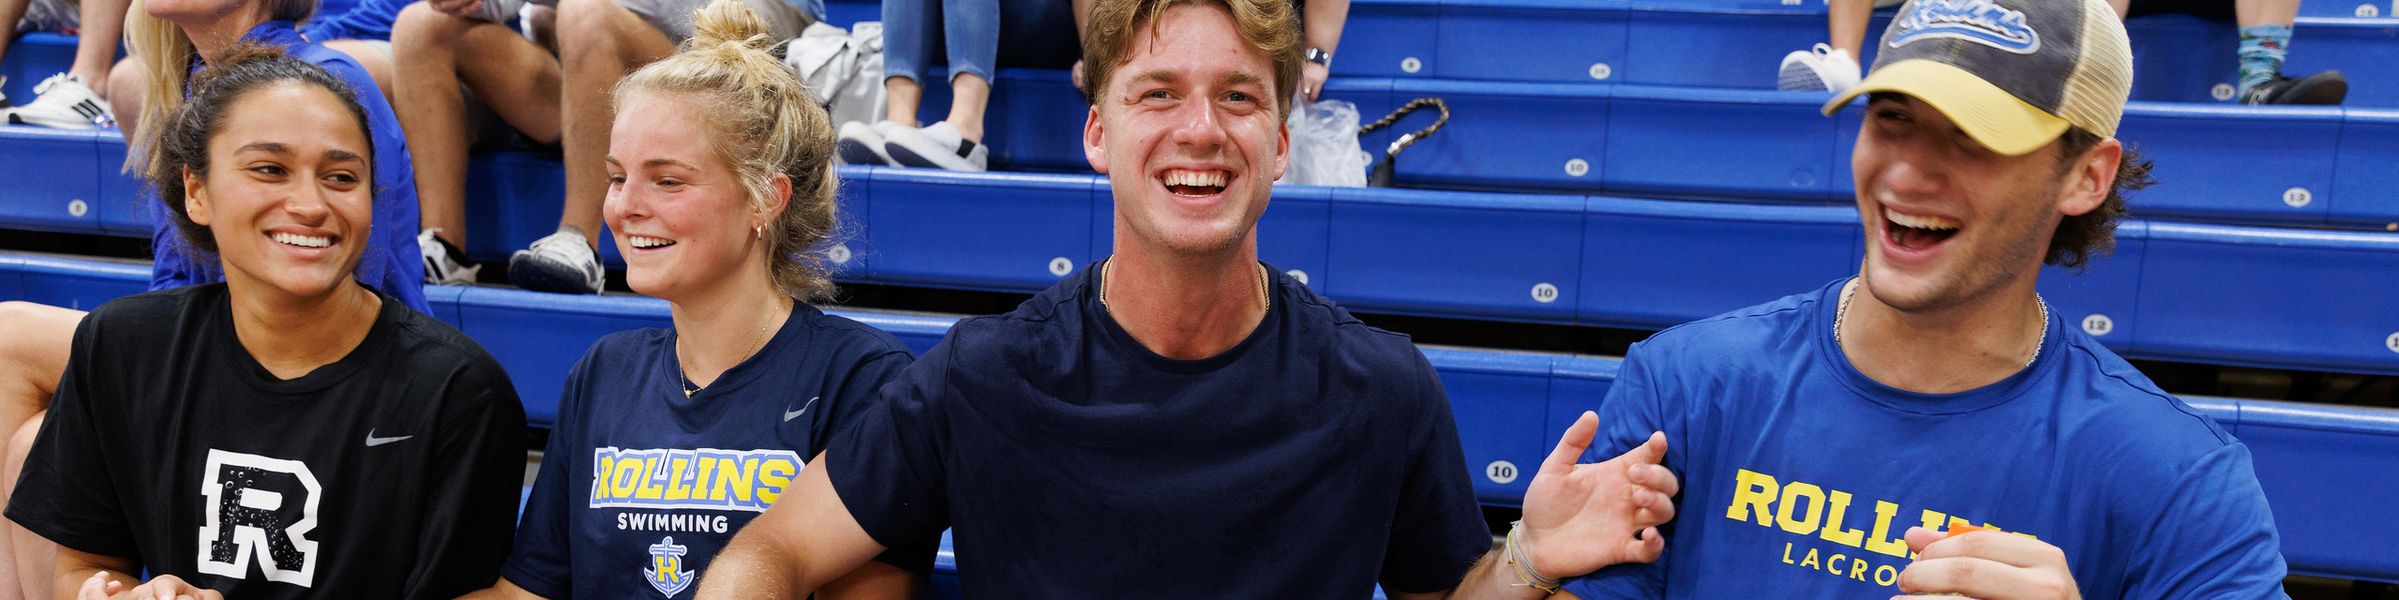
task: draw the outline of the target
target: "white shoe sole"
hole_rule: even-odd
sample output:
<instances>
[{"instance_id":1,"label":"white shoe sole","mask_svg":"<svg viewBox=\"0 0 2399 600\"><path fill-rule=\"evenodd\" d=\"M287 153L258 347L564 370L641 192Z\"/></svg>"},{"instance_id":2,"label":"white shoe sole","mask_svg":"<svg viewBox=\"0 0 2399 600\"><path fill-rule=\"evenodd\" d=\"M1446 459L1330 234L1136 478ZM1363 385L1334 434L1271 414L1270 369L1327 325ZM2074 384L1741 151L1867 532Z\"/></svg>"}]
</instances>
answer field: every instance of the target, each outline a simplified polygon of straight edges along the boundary
<instances>
[{"instance_id":1,"label":"white shoe sole","mask_svg":"<svg viewBox=\"0 0 2399 600\"><path fill-rule=\"evenodd\" d=\"M899 166L885 151L886 140L869 124L852 122L842 125L837 146L837 153L843 162L853 165L876 166Z\"/></svg>"}]
</instances>

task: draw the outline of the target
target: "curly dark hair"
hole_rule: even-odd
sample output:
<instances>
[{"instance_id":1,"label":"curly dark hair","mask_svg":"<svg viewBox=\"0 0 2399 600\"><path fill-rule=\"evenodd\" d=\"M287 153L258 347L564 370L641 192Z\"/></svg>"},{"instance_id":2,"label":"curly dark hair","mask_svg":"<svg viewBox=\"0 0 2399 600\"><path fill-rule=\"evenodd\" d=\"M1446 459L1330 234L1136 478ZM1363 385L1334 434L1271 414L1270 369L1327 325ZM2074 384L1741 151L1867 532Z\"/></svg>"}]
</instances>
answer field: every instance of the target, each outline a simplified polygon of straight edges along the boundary
<instances>
[{"instance_id":1,"label":"curly dark hair","mask_svg":"<svg viewBox=\"0 0 2399 600\"><path fill-rule=\"evenodd\" d=\"M356 122L363 137L372 137L369 123L352 87L317 65L290 56L279 48L246 42L229 49L191 80L188 96L182 106L168 118L156 139L155 158L146 176L185 242L193 249L212 255L218 250L207 226L192 221L187 209L184 185L185 173L205 174L211 164L207 146L224 126L229 106L250 92L275 83L294 81L323 88L338 97ZM372 145L365 149L367 162L373 164ZM366 177L371 198L373 177Z\"/></svg>"},{"instance_id":2,"label":"curly dark hair","mask_svg":"<svg viewBox=\"0 0 2399 600\"><path fill-rule=\"evenodd\" d=\"M2094 209L2082 215L2068 216L2060 221L2044 256L2044 263L2079 270L2087 266L2092 257L2113 252L2114 232L2119 220L2128 212L2124 193L2148 188L2156 183L2152 175L2153 164L2128 143L2124 148L2112 186L2104 200ZM2081 156L2104 139L2079 127L2069 127L2062 136L2057 167L2060 176L2074 168Z\"/></svg>"}]
</instances>

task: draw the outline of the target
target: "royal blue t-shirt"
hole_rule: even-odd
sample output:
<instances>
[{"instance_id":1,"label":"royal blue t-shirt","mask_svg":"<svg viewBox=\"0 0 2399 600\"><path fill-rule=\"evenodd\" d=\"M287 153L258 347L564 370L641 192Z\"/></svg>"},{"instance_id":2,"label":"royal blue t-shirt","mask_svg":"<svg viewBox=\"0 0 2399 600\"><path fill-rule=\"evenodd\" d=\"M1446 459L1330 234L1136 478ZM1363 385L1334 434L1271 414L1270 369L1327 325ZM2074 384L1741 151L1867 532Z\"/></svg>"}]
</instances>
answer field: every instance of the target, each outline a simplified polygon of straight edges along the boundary
<instances>
[{"instance_id":1,"label":"royal blue t-shirt","mask_svg":"<svg viewBox=\"0 0 2399 600\"><path fill-rule=\"evenodd\" d=\"M517 531L516 546L501 575L526 590L550 598L690 598L696 578L739 529L773 503L833 436L878 402L876 390L913 361L902 343L880 330L800 304L764 348L688 399L674 346L676 331L656 328L614 333L597 342L571 372L560 398L559 415ZM890 552L878 559L921 575L931 572L932 545L909 552Z\"/></svg>"},{"instance_id":2,"label":"royal blue t-shirt","mask_svg":"<svg viewBox=\"0 0 2399 600\"><path fill-rule=\"evenodd\" d=\"M1599 412L1603 432L1586 461L1619 454L1658 430L1670 440L1665 464L1682 479L1676 519L1665 527L1666 554L1654 564L1611 566L1566 587L1583 598L1891 598L1898 573L1912 562L1903 537L1907 527L1970 523L2037 538L2062 549L2085 598L2280 598L2285 569L2275 528L2246 448L2204 415L2159 389L2131 366L2054 314L2034 365L1989 386L1954 394L1921 394L1885 386L1854 369L1831 334L1843 280L1820 289L1669 329L1634 347Z\"/></svg>"},{"instance_id":3,"label":"royal blue t-shirt","mask_svg":"<svg viewBox=\"0 0 2399 600\"><path fill-rule=\"evenodd\" d=\"M411 0L358 0L355 4L338 14L330 15L318 15L302 25L303 32L308 39L320 42L349 39L389 41L392 31L392 26L401 10L410 4Z\"/></svg>"},{"instance_id":4,"label":"royal blue t-shirt","mask_svg":"<svg viewBox=\"0 0 2399 600\"><path fill-rule=\"evenodd\" d=\"M423 266L416 239L420 215L411 159L393 109L367 72L352 58L301 36L291 21L272 20L257 25L245 34L242 40L281 47L293 57L317 65L352 87L367 118L373 153L375 192L369 238L353 274L361 284L397 299L410 308L431 314L423 290ZM152 216L153 279L148 289L158 290L223 280L222 265L216 256L202 254L183 240L164 204L154 195L144 194Z\"/></svg>"},{"instance_id":5,"label":"royal blue t-shirt","mask_svg":"<svg viewBox=\"0 0 2399 600\"><path fill-rule=\"evenodd\" d=\"M888 548L931 544L951 526L963 593L974 598L1204 597L1213 598L1364 598L1379 581L1388 590L1418 592L1452 588L1492 544L1472 494L1449 406L1433 370L1407 337L1370 327L1279 274L1267 316L1247 338L1215 357L1185 361L1159 357L1128 336L1095 299L1097 264L1002 315L967 319L882 393L885 398L827 450L827 475L864 531Z\"/></svg>"}]
</instances>

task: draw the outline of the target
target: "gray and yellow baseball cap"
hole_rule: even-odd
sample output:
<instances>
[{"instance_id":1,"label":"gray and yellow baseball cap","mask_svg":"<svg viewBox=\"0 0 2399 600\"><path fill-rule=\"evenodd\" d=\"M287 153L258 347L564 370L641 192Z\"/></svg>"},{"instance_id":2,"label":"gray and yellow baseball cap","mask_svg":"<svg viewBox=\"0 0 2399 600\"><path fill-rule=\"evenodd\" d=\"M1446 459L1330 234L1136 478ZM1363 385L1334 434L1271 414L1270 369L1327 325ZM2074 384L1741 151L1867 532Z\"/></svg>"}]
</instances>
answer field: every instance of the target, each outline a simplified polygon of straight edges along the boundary
<instances>
[{"instance_id":1,"label":"gray and yellow baseball cap","mask_svg":"<svg viewBox=\"0 0 2399 600\"><path fill-rule=\"evenodd\" d=\"M2115 136L2131 88L2132 70L2129 42L2122 24L2105 0L1910 0L1902 6L1884 34L1870 72L1859 85L1837 96L1821 110L1829 116L1861 94L1892 91L1916 97L1942 112L1974 139L2002 155L2018 156L2038 150L2073 125L2104 138Z\"/></svg>"}]
</instances>

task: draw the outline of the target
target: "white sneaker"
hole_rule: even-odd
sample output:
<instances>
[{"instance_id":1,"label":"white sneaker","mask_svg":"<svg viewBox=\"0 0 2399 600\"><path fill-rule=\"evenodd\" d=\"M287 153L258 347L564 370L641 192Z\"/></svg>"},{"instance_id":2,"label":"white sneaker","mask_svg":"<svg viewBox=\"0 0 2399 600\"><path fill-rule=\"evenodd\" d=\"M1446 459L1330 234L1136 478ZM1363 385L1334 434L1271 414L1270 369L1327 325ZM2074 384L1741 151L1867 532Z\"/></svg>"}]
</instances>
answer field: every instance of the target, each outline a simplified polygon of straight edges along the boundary
<instances>
[{"instance_id":1,"label":"white sneaker","mask_svg":"<svg viewBox=\"0 0 2399 600\"><path fill-rule=\"evenodd\" d=\"M1785 91L1827 91L1838 94L1856 86L1861 80L1860 66L1845 53L1833 49L1826 44L1818 43L1808 50L1790 52L1781 62L1778 79L1778 89Z\"/></svg>"},{"instance_id":2,"label":"white sneaker","mask_svg":"<svg viewBox=\"0 0 2399 600\"><path fill-rule=\"evenodd\" d=\"M879 166L899 166L885 150L889 131L906 128L884 119L871 125L856 121L843 123L838 130L838 155L844 163L854 165Z\"/></svg>"},{"instance_id":3,"label":"white sneaker","mask_svg":"<svg viewBox=\"0 0 2399 600\"><path fill-rule=\"evenodd\" d=\"M6 111L5 121L12 125L26 125L58 129L98 129L114 126L114 117L108 103L91 90L77 76L61 73L47 79L35 88L36 98L30 103Z\"/></svg>"},{"instance_id":4,"label":"white sneaker","mask_svg":"<svg viewBox=\"0 0 2399 600\"><path fill-rule=\"evenodd\" d=\"M894 162L902 166L976 172L986 171L987 151L983 145L963 139L953 126L944 121L919 129L897 128L884 132L887 141L884 148Z\"/></svg>"},{"instance_id":5,"label":"white sneaker","mask_svg":"<svg viewBox=\"0 0 2399 600\"><path fill-rule=\"evenodd\" d=\"M566 228L534 241L527 249L514 252L509 263L508 276L512 284L527 290L557 293L596 294L602 290L604 274L593 249L580 233Z\"/></svg>"},{"instance_id":6,"label":"white sneaker","mask_svg":"<svg viewBox=\"0 0 2399 600\"><path fill-rule=\"evenodd\" d=\"M423 230L417 238L423 259L425 278L425 283L437 285L474 285L481 266L462 264L452 259L443 242L436 237L439 228Z\"/></svg>"}]
</instances>

